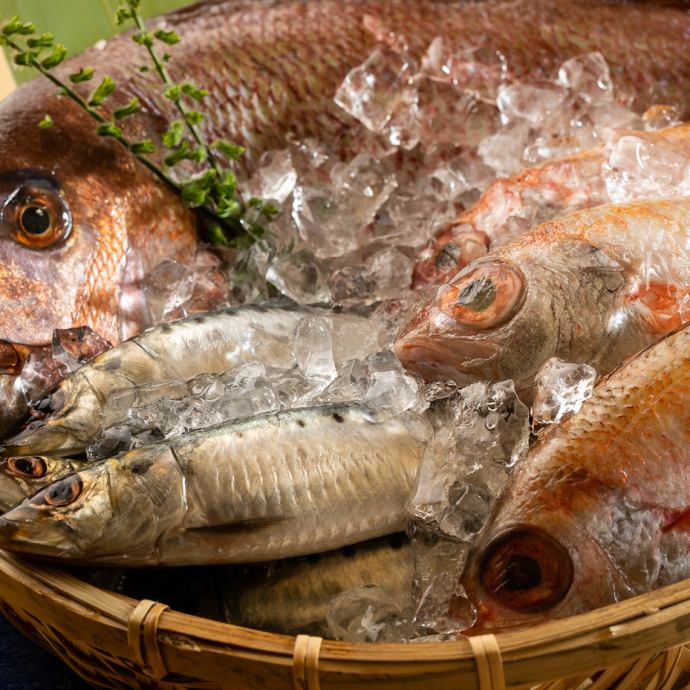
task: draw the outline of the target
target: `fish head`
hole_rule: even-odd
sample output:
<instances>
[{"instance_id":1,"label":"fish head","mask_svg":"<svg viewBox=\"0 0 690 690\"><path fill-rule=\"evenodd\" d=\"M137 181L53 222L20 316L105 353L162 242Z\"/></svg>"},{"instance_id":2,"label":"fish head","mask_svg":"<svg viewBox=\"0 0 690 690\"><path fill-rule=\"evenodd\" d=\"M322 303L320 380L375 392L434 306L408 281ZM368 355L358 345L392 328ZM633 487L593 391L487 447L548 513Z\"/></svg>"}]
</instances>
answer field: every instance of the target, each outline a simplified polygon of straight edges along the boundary
<instances>
[{"instance_id":1,"label":"fish head","mask_svg":"<svg viewBox=\"0 0 690 690\"><path fill-rule=\"evenodd\" d=\"M68 98L54 96L54 87L40 79L16 91L0 104L0 338L7 346L16 345L18 350L50 346L53 330L85 325L111 342L117 342L149 325L149 316L141 281L146 271L167 257L185 260L191 257L196 245L195 224L190 211L184 207L177 194L156 179L126 148L109 138L97 135L95 122ZM0 358L0 375L19 375L16 363ZM38 124L48 114L54 126L43 130Z\"/></svg>"},{"instance_id":2,"label":"fish head","mask_svg":"<svg viewBox=\"0 0 690 690\"><path fill-rule=\"evenodd\" d=\"M454 380L462 386L478 379L495 381L513 379L520 395L530 397L532 381L540 366L551 357L560 356L568 361L589 361L606 335L609 315L616 304L622 301L621 291L624 281L619 266L601 251L584 242L546 239L530 243L522 239L471 263L438 291L435 296L401 331L395 345L396 353L408 370L419 374L427 380Z\"/></svg>"},{"instance_id":3,"label":"fish head","mask_svg":"<svg viewBox=\"0 0 690 690\"><path fill-rule=\"evenodd\" d=\"M134 564L139 556L155 559L155 548L162 533L166 531L171 519L179 516L179 511L184 510L184 494L177 464L163 448L149 448L134 452L128 462L111 459L84 468L48 485L0 517L0 545L8 550L48 557L84 562L130 561Z\"/></svg>"},{"instance_id":4,"label":"fish head","mask_svg":"<svg viewBox=\"0 0 690 690\"><path fill-rule=\"evenodd\" d=\"M600 547L572 520L561 514L545 511L542 520L504 524L499 530L493 529L470 554L463 578L463 586L477 613L477 619L468 634L525 626L578 614L615 602L617 598L617 573ZM456 605L459 612L463 610L464 601L451 602L451 615Z\"/></svg>"},{"instance_id":5,"label":"fish head","mask_svg":"<svg viewBox=\"0 0 690 690\"><path fill-rule=\"evenodd\" d=\"M102 404L93 388L84 382L80 371L74 375L66 377L50 390L29 404L33 417L17 434L5 439L0 447L0 456L45 454L66 457L72 454L82 453L92 439L93 434L94 420L103 419Z\"/></svg>"}]
</instances>

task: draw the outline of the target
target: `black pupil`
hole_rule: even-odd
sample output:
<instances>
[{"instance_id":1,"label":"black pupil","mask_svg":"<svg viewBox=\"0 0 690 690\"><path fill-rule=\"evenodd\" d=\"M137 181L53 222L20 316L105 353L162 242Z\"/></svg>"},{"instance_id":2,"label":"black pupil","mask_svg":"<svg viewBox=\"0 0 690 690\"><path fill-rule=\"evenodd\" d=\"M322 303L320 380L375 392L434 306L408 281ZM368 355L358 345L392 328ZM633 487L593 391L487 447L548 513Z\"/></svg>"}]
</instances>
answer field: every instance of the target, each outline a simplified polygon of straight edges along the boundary
<instances>
[{"instance_id":1,"label":"black pupil","mask_svg":"<svg viewBox=\"0 0 690 690\"><path fill-rule=\"evenodd\" d=\"M33 473L33 465L31 461L27 459L20 459L15 461L15 466L21 473L29 475Z\"/></svg>"},{"instance_id":2,"label":"black pupil","mask_svg":"<svg viewBox=\"0 0 690 690\"><path fill-rule=\"evenodd\" d=\"M538 562L533 558L522 555L516 555L511 558L506 568L504 586L507 591L518 591L531 589L539 585L541 581L541 574Z\"/></svg>"},{"instance_id":3,"label":"black pupil","mask_svg":"<svg viewBox=\"0 0 690 690\"><path fill-rule=\"evenodd\" d=\"M59 502L69 500L71 496L71 482L67 480L54 484L48 491L49 499L55 502Z\"/></svg>"},{"instance_id":4,"label":"black pupil","mask_svg":"<svg viewBox=\"0 0 690 690\"><path fill-rule=\"evenodd\" d=\"M496 299L496 289L494 284L489 278L483 277L470 282L462 291L456 301L458 305L472 309L476 311L482 311L490 307Z\"/></svg>"},{"instance_id":5,"label":"black pupil","mask_svg":"<svg viewBox=\"0 0 690 690\"><path fill-rule=\"evenodd\" d=\"M23 230L30 234L44 234L50 227L50 217L46 208L42 206L32 205L24 209L21 216L21 222Z\"/></svg>"}]
</instances>

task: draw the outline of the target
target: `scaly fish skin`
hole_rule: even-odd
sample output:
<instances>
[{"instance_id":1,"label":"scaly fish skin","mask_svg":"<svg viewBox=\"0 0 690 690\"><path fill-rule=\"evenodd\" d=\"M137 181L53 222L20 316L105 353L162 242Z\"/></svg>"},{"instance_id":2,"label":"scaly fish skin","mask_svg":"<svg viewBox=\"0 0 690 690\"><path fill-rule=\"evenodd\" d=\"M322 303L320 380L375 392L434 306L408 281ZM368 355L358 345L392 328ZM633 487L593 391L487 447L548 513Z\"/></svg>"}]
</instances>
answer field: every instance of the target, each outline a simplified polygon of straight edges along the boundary
<instances>
[{"instance_id":1,"label":"scaly fish skin","mask_svg":"<svg viewBox=\"0 0 690 690\"><path fill-rule=\"evenodd\" d=\"M116 390L121 392L140 384L185 380L202 373L220 373L248 361L264 360L273 363L286 356L279 344L281 337L286 344L297 324L304 316L319 314L332 318L338 323L367 323L366 319L352 315L333 315L325 311L276 306L248 306L197 315L151 328L100 355L58 383L57 387L35 403L34 407L50 413L45 419L32 422L18 435L5 441L1 452L5 455L49 454L55 456L65 456L83 453L100 428L103 418L103 409L111 393ZM257 352L245 341L252 328L274 335L277 341L267 340L268 347ZM3 504L0 491L0 509Z\"/></svg>"},{"instance_id":2,"label":"scaly fish skin","mask_svg":"<svg viewBox=\"0 0 690 690\"><path fill-rule=\"evenodd\" d=\"M542 435L519 467L506 494L481 536L466 569L464 584L478 608L479 619L476 631L528 624L583 612L690 576L688 500L690 489L690 330L687 326L639 354L599 384L579 412Z\"/></svg>"},{"instance_id":3,"label":"scaly fish skin","mask_svg":"<svg viewBox=\"0 0 690 690\"><path fill-rule=\"evenodd\" d=\"M690 124L653 131L617 131L606 146L586 151L570 157L552 160L525 169L508 178L499 178L491 184L476 203L445 228L422 250L420 259L415 266L414 286L418 287L432 282L446 282L469 263L490 249L506 242L516 233L508 227L508 220L529 217L536 210L539 223L576 210L610 202L607 192L602 167L606 160L606 148L614 144L623 136L632 135L652 145L670 149L690 156Z\"/></svg>"},{"instance_id":4,"label":"scaly fish skin","mask_svg":"<svg viewBox=\"0 0 690 690\"><path fill-rule=\"evenodd\" d=\"M590 208L543 224L467 266L404 328L394 347L404 366L430 380L449 378L464 382L480 378L496 381L513 378L522 397L529 399L534 375L549 357L592 364L601 375L610 372L625 359L690 319L685 297L690 293L690 275L688 256L690 245L690 199L669 199Z\"/></svg>"},{"instance_id":5,"label":"scaly fish skin","mask_svg":"<svg viewBox=\"0 0 690 690\"><path fill-rule=\"evenodd\" d=\"M259 562L328 550L402 530L407 522L405 507L429 429L423 418L406 416L375 423L366 409L338 405L274 413L194 433L138 449L70 475L26 499L0 519L0 538L3 548L60 559L131 566Z\"/></svg>"},{"instance_id":6,"label":"scaly fish skin","mask_svg":"<svg viewBox=\"0 0 690 690\"><path fill-rule=\"evenodd\" d=\"M350 546L343 549L293 560L282 561L263 567L244 568L238 573L231 571L223 579L223 597L225 618L229 623L286 634L307 634L329 637L329 631L326 619L329 607L334 598L343 592L360 587L377 586L400 602L402 607L410 597L414 559L411 546L403 534L399 534Z\"/></svg>"}]
</instances>

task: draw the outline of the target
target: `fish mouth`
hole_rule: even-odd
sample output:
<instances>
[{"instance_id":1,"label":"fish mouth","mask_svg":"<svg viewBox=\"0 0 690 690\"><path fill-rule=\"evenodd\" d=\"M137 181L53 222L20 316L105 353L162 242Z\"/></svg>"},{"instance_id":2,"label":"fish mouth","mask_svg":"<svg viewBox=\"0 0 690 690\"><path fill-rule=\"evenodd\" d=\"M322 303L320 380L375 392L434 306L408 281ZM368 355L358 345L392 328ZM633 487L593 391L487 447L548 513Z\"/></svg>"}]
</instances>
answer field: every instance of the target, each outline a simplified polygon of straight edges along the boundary
<instances>
[{"instance_id":1,"label":"fish mouth","mask_svg":"<svg viewBox=\"0 0 690 690\"><path fill-rule=\"evenodd\" d=\"M413 336L400 338L395 345L395 353L408 371L418 374L426 380L452 380L462 386L481 380L497 380L498 372L494 363L499 347L489 342L474 342L467 340L454 340L452 348L427 336Z\"/></svg>"}]
</instances>

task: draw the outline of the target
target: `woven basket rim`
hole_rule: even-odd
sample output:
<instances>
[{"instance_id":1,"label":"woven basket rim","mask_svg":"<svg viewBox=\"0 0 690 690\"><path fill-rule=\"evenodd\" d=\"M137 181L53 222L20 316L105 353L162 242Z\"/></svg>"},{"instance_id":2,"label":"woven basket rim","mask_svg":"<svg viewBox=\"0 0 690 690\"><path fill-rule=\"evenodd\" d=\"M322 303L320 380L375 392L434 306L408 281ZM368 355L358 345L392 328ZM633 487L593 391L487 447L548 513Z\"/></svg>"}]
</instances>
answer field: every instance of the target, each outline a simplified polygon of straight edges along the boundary
<instances>
[{"instance_id":1,"label":"woven basket rim","mask_svg":"<svg viewBox=\"0 0 690 690\"><path fill-rule=\"evenodd\" d=\"M516 631L496 633L507 685L529 684L600 669L610 665L634 661L643 655L676 647L690 640L690 579L594 611ZM467 638L455 641L422 643L351 643L323 640L319 653L319 668L326 671L351 673L354 664L365 673L404 676L421 670L455 674L456 680L474 678L476 673L475 655ZM8 578L49 598L52 604L82 615L96 614L125 629L138 600L91 585L66 572L60 567L0 551L0 578ZM264 632L169 610L160 616L157 631L162 645L181 637L208 651L284 667L292 664L296 637Z\"/></svg>"}]
</instances>

